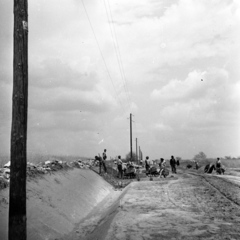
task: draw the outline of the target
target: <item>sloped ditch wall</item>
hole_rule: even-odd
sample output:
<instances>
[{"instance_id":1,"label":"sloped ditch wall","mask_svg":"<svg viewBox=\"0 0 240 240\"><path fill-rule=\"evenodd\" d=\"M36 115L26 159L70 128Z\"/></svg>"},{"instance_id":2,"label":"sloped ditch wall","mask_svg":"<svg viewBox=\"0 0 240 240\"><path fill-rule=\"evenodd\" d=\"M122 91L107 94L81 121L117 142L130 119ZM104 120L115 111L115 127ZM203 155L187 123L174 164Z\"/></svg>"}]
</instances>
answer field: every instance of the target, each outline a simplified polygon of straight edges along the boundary
<instances>
[{"instance_id":1,"label":"sloped ditch wall","mask_svg":"<svg viewBox=\"0 0 240 240\"><path fill-rule=\"evenodd\" d=\"M68 233L73 230L75 224L88 215L95 206L99 203L109 194L114 191L112 186L92 170L75 168L70 170L63 170L33 178L27 182L27 228L28 240L56 239L61 236ZM8 200L9 188L0 191L0 240L7 240L8 234L8 212L9 202Z\"/></svg>"}]
</instances>

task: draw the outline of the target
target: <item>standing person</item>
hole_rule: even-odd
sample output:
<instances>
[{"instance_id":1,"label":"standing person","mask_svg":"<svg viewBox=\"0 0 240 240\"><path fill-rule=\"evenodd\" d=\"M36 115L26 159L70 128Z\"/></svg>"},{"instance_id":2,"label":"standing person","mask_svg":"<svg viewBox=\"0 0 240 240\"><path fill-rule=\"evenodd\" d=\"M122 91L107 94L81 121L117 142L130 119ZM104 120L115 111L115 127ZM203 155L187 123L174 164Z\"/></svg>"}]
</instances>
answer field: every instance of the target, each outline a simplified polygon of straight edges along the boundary
<instances>
[{"instance_id":1,"label":"standing person","mask_svg":"<svg viewBox=\"0 0 240 240\"><path fill-rule=\"evenodd\" d=\"M160 169L159 178L161 178L161 176L162 176L166 166L166 161L162 158L161 157L159 165Z\"/></svg>"},{"instance_id":2,"label":"standing person","mask_svg":"<svg viewBox=\"0 0 240 240\"><path fill-rule=\"evenodd\" d=\"M152 167L154 163L153 160L149 159L148 160L148 161L150 168Z\"/></svg>"},{"instance_id":3,"label":"standing person","mask_svg":"<svg viewBox=\"0 0 240 240\"><path fill-rule=\"evenodd\" d=\"M94 162L95 164L96 160L99 165L99 174L101 174L102 163L102 159L99 153L99 156L95 156L95 161Z\"/></svg>"},{"instance_id":4,"label":"standing person","mask_svg":"<svg viewBox=\"0 0 240 240\"><path fill-rule=\"evenodd\" d=\"M195 161L195 166L197 171L198 170L199 166L197 161Z\"/></svg>"},{"instance_id":5,"label":"standing person","mask_svg":"<svg viewBox=\"0 0 240 240\"><path fill-rule=\"evenodd\" d=\"M172 171L172 173L176 173L176 161L173 155L172 157L171 155L170 164Z\"/></svg>"},{"instance_id":6,"label":"standing person","mask_svg":"<svg viewBox=\"0 0 240 240\"><path fill-rule=\"evenodd\" d=\"M220 169L222 167L221 163L220 158L217 158L216 165L216 169Z\"/></svg>"},{"instance_id":7,"label":"standing person","mask_svg":"<svg viewBox=\"0 0 240 240\"><path fill-rule=\"evenodd\" d=\"M122 162L121 157L119 154L117 162L118 172L118 177L122 179L123 177L123 173Z\"/></svg>"},{"instance_id":8,"label":"standing person","mask_svg":"<svg viewBox=\"0 0 240 240\"><path fill-rule=\"evenodd\" d=\"M147 155L145 161L146 174L148 174L150 167L149 161L149 157Z\"/></svg>"},{"instance_id":9,"label":"standing person","mask_svg":"<svg viewBox=\"0 0 240 240\"><path fill-rule=\"evenodd\" d=\"M106 152L108 150L104 149L104 151L102 155L102 165L105 173L107 173L106 162L107 157Z\"/></svg>"},{"instance_id":10,"label":"standing person","mask_svg":"<svg viewBox=\"0 0 240 240\"><path fill-rule=\"evenodd\" d=\"M176 160L176 165L179 166L180 165L180 161L178 157Z\"/></svg>"},{"instance_id":11,"label":"standing person","mask_svg":"<svg viewBox=\"0 0 240 240\"><path fill-rule=\"evenodd\" d=\"M216 165L216 172L220 174L224 174L225 170L222 165L221 160L220 162L220 158L217 158Z\"/></svg>"},{"instance_id":12,"label":"standing person","mask_svg":"<svg viewBox=\"0 0 240 240\"><path fill-rule=\"evenodd\" d=\"M164 159L162 158L160 158L159 169L159 177L161 177L164 165L163 163Z\"/></svg>"}]
</instances>

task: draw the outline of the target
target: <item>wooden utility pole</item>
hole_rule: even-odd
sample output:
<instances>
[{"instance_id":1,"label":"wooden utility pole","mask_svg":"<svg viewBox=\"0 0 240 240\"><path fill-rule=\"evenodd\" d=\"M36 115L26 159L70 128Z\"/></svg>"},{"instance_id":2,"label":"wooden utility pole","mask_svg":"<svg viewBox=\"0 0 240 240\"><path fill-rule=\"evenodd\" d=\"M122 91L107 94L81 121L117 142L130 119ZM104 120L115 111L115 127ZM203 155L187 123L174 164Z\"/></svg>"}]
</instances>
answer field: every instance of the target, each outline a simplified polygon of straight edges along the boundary
<instances>
[{"instance_id":1,"label":"wooden utility pole","mask_svg":"<svg viewBox=\"0 0 240 240\"><path fill-rule=\"evenodd\" d=\"M130 161L132 161L132 115L130 112Z\"/></svg>"},{"instance_id":2,"label":"wooden utility pole","mask_svg":"<svg viewBox=\"0 0 240 240\"><path fill-rule=\"evenodd\" d=\"M139 159L142 160L143 160L142 156L142 152L140 146L139 147Z\"/></svg>"},{"instance_id":3,"label":"wooden utility pole","mask_svg":"<svg viewBox=\"0 0 240 240\"><path fill-rule=\"evenodd\" d=\"M27 0L14 0L14 50L13 73L13 84L12 107L12 117L11 140L11 161L10 172L9 215L9 225L8 234L9 240L27 240L26 219L26 185L27 143L27 118L28 96L28 5Z\"/></svg>"},{"instance_id":4,"label":"wooden utility pole","mask_svg":"<svg viewBox=\"0 0 240 240\"><path fill-rule=\"evenodd\" d=\"M137 141L137 137L136 139L136 160L137 164L139 164L138 157L138 150Z\"/></svg>"}]
</instances>

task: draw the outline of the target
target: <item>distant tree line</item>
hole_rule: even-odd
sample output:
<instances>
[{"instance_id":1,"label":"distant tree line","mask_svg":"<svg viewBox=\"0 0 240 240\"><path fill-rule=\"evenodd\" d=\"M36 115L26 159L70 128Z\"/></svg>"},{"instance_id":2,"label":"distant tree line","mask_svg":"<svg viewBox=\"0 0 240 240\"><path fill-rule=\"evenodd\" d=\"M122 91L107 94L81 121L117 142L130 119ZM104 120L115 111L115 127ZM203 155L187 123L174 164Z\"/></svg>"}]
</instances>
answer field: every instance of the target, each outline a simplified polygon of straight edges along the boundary
<instances>
[{"instance_id":1,"label":"distant tree line","mask_svg":"<svg viewBox=\"0 0 240 240\"><path fill-rule=\"evenodd\" d=\"M206 154L203 152L199 152L199 153L195 155L193 159L196 161L206 160L207 158Z\"/></svg>"}]
</instances>

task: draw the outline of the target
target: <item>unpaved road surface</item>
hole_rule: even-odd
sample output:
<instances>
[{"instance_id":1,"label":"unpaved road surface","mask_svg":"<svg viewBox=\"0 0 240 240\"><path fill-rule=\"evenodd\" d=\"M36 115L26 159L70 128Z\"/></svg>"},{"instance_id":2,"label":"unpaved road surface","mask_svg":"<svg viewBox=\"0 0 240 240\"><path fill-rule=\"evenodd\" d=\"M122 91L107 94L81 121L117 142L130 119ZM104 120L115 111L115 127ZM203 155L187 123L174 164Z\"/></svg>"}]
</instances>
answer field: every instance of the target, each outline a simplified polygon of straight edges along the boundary
<instances>
[{"instance_id":1,"label":"unpaved road surface","mask_svg":"<svg viewBox=\"0 0 240 240\"><path fill-rule=\"evenodd\" d=\"M240 186L226 177L217 177L219 176L182 172L181 173L165 179L154 178L152 182L147 178L138 182L131 183L114 204L105 213L97 225L95 221L97 214L91 216L76 227L75 232L80 234L71 235L71 239L112 240L146 240L150 239L154 240L165 239L182 239L186 240L195 239L240 239ZM94 223L96 227L95 229L89 227ZM91 232L86 230L91 228Z\"/></svg>"}]
</instances>

